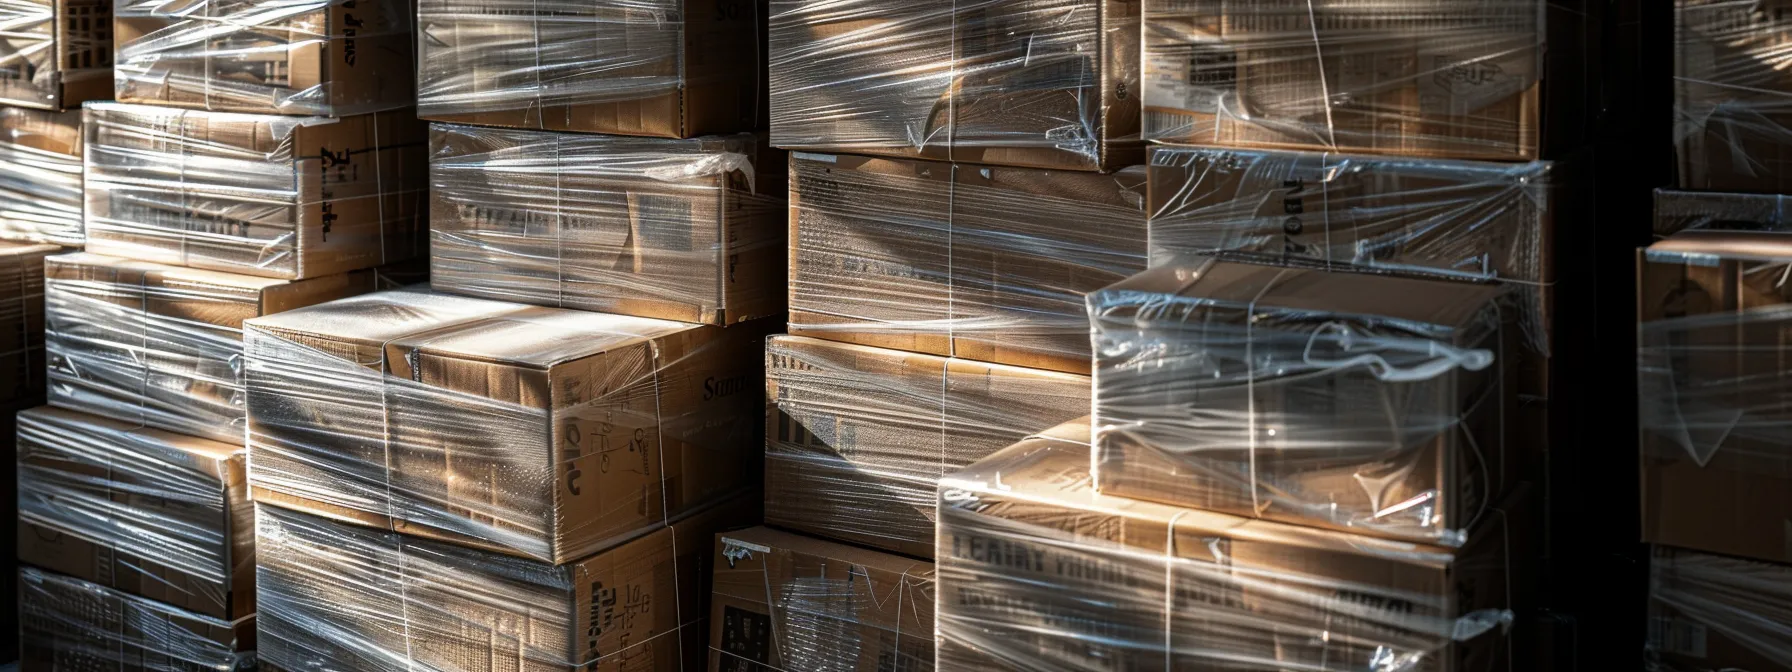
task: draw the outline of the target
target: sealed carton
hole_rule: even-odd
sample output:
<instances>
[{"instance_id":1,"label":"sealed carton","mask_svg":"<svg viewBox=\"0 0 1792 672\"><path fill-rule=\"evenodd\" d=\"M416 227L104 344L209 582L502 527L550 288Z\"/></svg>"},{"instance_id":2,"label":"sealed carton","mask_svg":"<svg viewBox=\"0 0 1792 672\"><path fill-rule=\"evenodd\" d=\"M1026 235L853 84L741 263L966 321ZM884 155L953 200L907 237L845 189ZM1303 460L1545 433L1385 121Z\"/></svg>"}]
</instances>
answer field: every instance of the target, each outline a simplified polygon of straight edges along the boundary
<instances>
[{"instance_id":1,"label":"sealed carton","mask_svg":"<svg viewBox=\"0 0 1792 672\"><path fill-rule=\"evenodd\" d=\"M934 668L934 567L931 563L787 533L761 526L717 536L710 616L710 672L772 672L782 670L811 670L931 672Z\"/></svg>"},{"instance_id":2,"label":"sealed carton","mask_svg":"<svg viewBox=\"0 0 1792 672\"><path fill-rule=\"evenodd\" d=\"M194 436L241 445L244 431L243 324L247 319L374 291L373 272L361 271L290 281L172 266L82 252L50 257L44 263L49 400L53 405Z\"/></svg>"},{"instance_id":3,"label":"sealed carton","mask_svg":"<svg viewBox=\"0 0 1792 672\"><path fill-rule=\"evenodd\" d=\"M1747 231L1767 233L1792 232L1792 197L1775 194L1697 192L1660 189L1655 192L1654 204L1655 212L1654 235L1664 237L1691 230L1724 231Z\"/></svg>"},{"instance_id":4,"label":"sealed carton","mask_svg":"<svg viewBox=\"0 0 1792 672\"><path fill-rule=\"evenodd\" d=\"M687 140L629 138L435 124L431 132L431 262L434 288L452 293L533 304L719 325L781 313L785 182L783 156L752 135L716 136Z\"/></svg>"},{"instance_id":5,"label":"sealed carton","mask_svg":"<svg viewBox=\"0 0 1792 672\"><path fill-rule=\"evenodd\" d=\"M411 9L401 0L303 0L271 6L254 2L215 0L181 3L137 0L118 4L113 25L116 33L115 99L120 102L231 112L338 117L408 107L414 103Z\"/></svg>"},{"instance_id":6,"label":"sealed carton","mask_svg":"<svg viewBox=\"0 0 1792 672\"><path fill-rule=\"evenodd\" d=\"M1108 171L1140 163L1144 149L1139 139L1139 60L1140 0L1059 0L962 3L902 0L803 1L775 3L770 23L771 129L773 145L786 148L1071 170Z\"/></svg>"},{"instance_id":7,"label":"sealed carton","mask_svg":"<svg viewBox=\"0 0 1792 672\"><path fill-rule=\"evenodd\" d=\"M40 403L45 394L44 359L45 306L44 285L45 258L60 251L55 245L0 242L0 409L19 408Z\"/></svg>"},{"instance_id":8,"label":"sealed carton","mask_svg":"<svg viewBox=\"0 0 1792 672\"><path fill-rule=\"evenodd\" d=\"M1651 568L1649 637L1647 647L1650 663L1663 670L1744 670L1764 672L1792 672L1792 640L1787 637L1787 624L1792 622L1792 567L1706 554L1665 547L1655 547Z\"/></svg>"},{"instance_id":9,"label":"sealed carton","mask_svg":"<svg viewBox=\"0 0 1792 672\"><path fill-rule=\"evenodd\" d=\"M17 461L20 511L19 558L28 564L228 622L254 613L254 553L252 521L245 475L246 448L240 442L224 443L147 428L131 423L41 406L18 414Z\"/></svg>"},{"instance_id":10,"label":"sealed carton","mask_svg":"<svg viewBox=\"0 0 1792 672\"><path fill-rule=\"evenodd\" d=\"M156 670L213 670L221 672L254 668L256 661L256 618L252 613L234 622L207 616L164 603L130 595L83 580L23 566L18 574L21 654L19 669L32 671L76 669L112 672L148 672Z\"/></svg>"},{"instance_id":11,"label":"sealed carton","mask_svg":"<svg viewBox=\"0 0 1792 672\"><path fill-rule=\"evenodd\" d=\"M1792 193L1792 76L1784 67L1784 52L1792 42L1792 13L1783 1L1741 2L1726 0L1676 0L1675 83L1676 138L1679 162L1679 187L1690 190L1771 193Z\"/></svg>"},{"instance_id":12,"label":"sealed carton","mask_svg":"<svg viewBox=\"0 0 1792 672\"><path fill-rule=\"evenodd\" d=\"M477 125L674 138L758 130L764 126L765 57L762 39L768 9L766 0L596 0L574 6L479 2L467 0L423 0L418 6L418 112L424 119Z\"/></svg>"},{"instance_id":13,"label":"sealed carton","mask_svg":"<svg viewBox=\"0 0 1792 672\"><path fill-rule=\"evenodd\" d=\"M1090 356L1083 295L1145 269L1144 170L1131 168L1110 175L819 154L797 153L792 159L789 268L790 334L1020 366L1087 374Z\"/></svg>"},{"instance_id":14,"label":"sealed carton","mask_svg":"<svg viewBox=\"0 0 1792 672\"><path fill-rule=\"evenodd\" d=\"M88 252L264 277L302 279L373 267L421 255L426 238L421 214L426 196L425 127L407 111L336 118L232 114L100 102L86 108L85 208Z\"/></svg>"},{"instance_id":15,"label":"sealed carton","mask_svg":"<svg viewBox=\"0 0 1792 672\"><path fill-rule=\"evenodd\" d=\"M760 351L768 320L728 328L556 309L403 290L382 292L252 320L246 324L249 440L257 464L250 478L256 500L410 534L553 563L571 562L614 540L752 485L756 477L763 369Z\"/></svg>"},{"instance_id":16,"label":"sealed carton","mask_svg":"<svg viewBox=\"0 0 1792 672\"><path fill-rule=\"evenodd\" d=\"M1529 593L1528 516L1520 501L1489 508L1466 544L1456 549L1376 539L1334 531L1170 506L1096 493L1088 461L1087 422L1072 422L1031 437L940 482L937 632L940 669L1024 671L1054 669L1150 670L1154 671L1223 669L1340 671L1399 669L1421 672L1520 672L1512 657L1523 653L1523 598Z\"/></svg>"},{"instance_id":17,"label":"sealed carton","mask_svg":"<svg viewBox=\"0 0 1792 672\"><path fill-rule=\"evenodd\" d=\"M1096 353L1094 379L1095 466L1102 492L1189 507L1451 546L1461 544L1468 527L1527 471L1535 446L1507 438L1508 352L1497 310L1498 287L1377 275L1275 267L1197 258L1153 269L1088 296Z\"/></svg>"},{"instance_id":18,"label":"sealed carton","mask_svg":"<svg viewBox=\"0 0 1792 672\"><path fill-rule=\"evenodd\" d=\"M1647 542L1792 564L1792 498L1792 407L1785 402L1792 380L1792 367L1785 356L1792 333L1792 292L1782 280L1792 267L1792 246L1783 234L1689 230L1659 242L1638 254L1639 368L1643 534Z\"/></svg>"},{"instance_id":19,"label":"sealed carton","mask_svg":"<svg viewBox=\"0 0 1792 672\"><path fill-rule=\"evenodd\" d=\"M0 104L53 111L76 110L84 101L111 99L113 51L112 27L113 3L102 0L20 0L0 7L0 25L7 29L0 39Z\"/></svg>"},{"instance_id":20,"label":"sealed carton","mask_svg":"<svg viewBox=\"0 0 1792 672\"><path fill-rule=\"evenodd\" d=\"M772 525L917 557L932 557L934 534L932 492L941 476L976 461L1041 427L1086 414L1089 404L1089 377L788 336L773 336L767 343L766 522Z\"/></svg>"},{"instance_id":21,"label":"sealed carton","mask_svg":"<svg viewBox=\"0 0 1792 672\"><path fill-rule=\"evenodd\" d=\"M0 213L0 240L19 242L80 246L83 242L82 199L82 111L52 112L13 107L0 107L0 201L8 204Z\"/></svg>"}]
</instances>

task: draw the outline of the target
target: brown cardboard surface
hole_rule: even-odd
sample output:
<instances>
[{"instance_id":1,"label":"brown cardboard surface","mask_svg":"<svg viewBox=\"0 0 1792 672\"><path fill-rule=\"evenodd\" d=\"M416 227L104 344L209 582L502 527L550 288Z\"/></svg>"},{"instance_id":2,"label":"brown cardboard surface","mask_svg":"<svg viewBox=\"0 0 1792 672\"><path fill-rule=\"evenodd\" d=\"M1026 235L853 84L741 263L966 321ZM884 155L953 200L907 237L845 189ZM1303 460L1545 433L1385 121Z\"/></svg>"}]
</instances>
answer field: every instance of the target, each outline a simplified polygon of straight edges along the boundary
<instances>
[{"instance_id":1,"label":"brown cardboard surface","mask_svg":"<svg viewBox=\"0 0 1792 672\"><path fill-rule=\"evenodd\" d=\"M236 622L225 621L150 600L124 594L79 579L25 567L16 579L20 588L21 670L60 670L74 668L123 672L141 672L185 666L200 666L210 669L231 669L253 658L256 647L256 619L252 614Z\"/></svg>"},{"instance_id":2,"label":"brown cardboard surface","mask_svg":"<svg viewBox=\"0 0 1792 672\"><path fill-rule=\"evenodd\" d=\"M1792 568L1665 547L1655 547L1651 567L1650 610L1648 652L1673 670L1747 670L1751 672L1792 672L1792 644L1783 637L1785 624L1792 621Z\"/></svg>"},{"instance_id":3,"label":"brown cardboard surface","mask_svg":"<svg viewBox=\"0 0 1792 672\"><path fill-rule=\"evenodd\" d=\"M34 0L8 9L7 65L0 72L0 104L55 111L77 110L84 101L109 99L112 91L112 3L96 0Z\"/></svg>"},{"instance_id":4,"label":"brown cardboard surface","mask_svg":"<svg viewBox=\"0 0 1792 672\"><path fill-rule=\"evenodd\" d=\"M43 280L44 258L61 250L58 246L0 241L0 408L28 406L40 402L45 394L44 357L44 287Z\"/></svg>"},{"instance_id":5,"label":"brown cardboard surface","mask_svg":"<svg viewBox=\"0 0 1792 672\"><path fill-rule=\"evenodd\" d=\"M1792 79L1777 62L1778 55L1792 39L1792 25L1783 8L1772 2L1748 5L1707 0L1680 0L1675 3L1675 101L1678 186L1688 190L1769 193L1792 193L1792 96Z\"/></svg>"}]
</instances>

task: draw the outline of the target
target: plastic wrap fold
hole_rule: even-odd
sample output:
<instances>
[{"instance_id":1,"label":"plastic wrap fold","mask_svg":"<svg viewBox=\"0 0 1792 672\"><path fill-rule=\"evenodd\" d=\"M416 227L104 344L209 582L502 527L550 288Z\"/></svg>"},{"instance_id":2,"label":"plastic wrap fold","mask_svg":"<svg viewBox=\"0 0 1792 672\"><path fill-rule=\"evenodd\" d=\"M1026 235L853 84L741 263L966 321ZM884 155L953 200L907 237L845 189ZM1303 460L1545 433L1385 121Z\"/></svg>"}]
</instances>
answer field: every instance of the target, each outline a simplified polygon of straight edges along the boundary
<instances>
[{"instance_id":1,"label":"plastic wrap fold","mask_svg":"<svg viewBox=\"0 0 1792 672\"><path fill-rule=\"evenodd\" d=\"M1781 233L1792 232L1792 195L1696 192L1661 189L1655 192L1655 235L1665 237L1684 231L1747 231Z\"/></svg>"},{"instance_id":2,"label":"plastic wrap fold","mask_svg":"<svg viewBox=\"0 0 1792 672\"><path fill-rule=\"evenodd\" d=\"M1693 672L1716 669L1782 672L1792 668L1792 568L1657 546L1651 569L1649 637L1645 672Z\"/></svg>"},{"instance_id":3,"label":"plastic wrap fold","mask_svg":"<svg viewBox=\"0 0 1792 672\"><path fill-rule=\"evenodd\" d=\"M792 334L1029 367L1087 374L1089 364L1088 329L1083 307L1083 295L1145 269L1144 171L1130 168L1112 175L800 153L793 154L789 290Z\"/></svg>"},{"instance_id":4,"label":"plastic wrap fold","mask_svg":"<svg viewBox=\"0 0 1792 672\"><path fill-rule=\"evenodd\" d=\"M0 240L79 247L84 241L82 213L82 112L78 110L58 113L0 106Z\"/></svg>"},{"instance_id":5,"label":"plastic wrap fold","mask_svg":"<svg viewBox=\"0 0 1792 672\"><path fill-rule=\"evenodd\" d=\"M89 252L264 277L299 279L373 267L421 255L426 240L420 218L426 196L425 127L407 111L338 118L234 114L97 102L87 107L85 161L85 218Z\"/></svg>"},{"instance_id":6,"label":"plastic wrap fold","mask_svg":"<svg viewBox=\"0 0 1792 672\"><path fill-rule=\"evenodd\" d=\"M0 242L0 412L39 403L45 395L45 324L44 259L60 250L52 245Z\"/></svg>"},{"instance_id":7,"label":"plastic wrap fold","mask_svg":"<svg viewBox=\"0 0 1792 672\"><path fill-rule=\"evenodd\" d=\"M1508 441L1508 361L1495 287L1385 276L1275 267L1193 258L1159 267L1088 296L1095 343L1094 412L1097 476L1104 493L1369 534L1455 546L1490 504L1525 472L1530 441Z\"/></svg>"},{"instance_id":8,"label":"plastic wrap fold","mask_svg":"<svg viewBox=\"0 0 1792 672\"><path fill-rule=\"evenodd\" d=\"M431 257L434 287L452 293L519 302L702 323L725 324L781 312L785 197L782 156L751 135L719 136L687 140L649 139L486 128L437 124L431 131Z\"/></svg>"},{"instance_id":9,"label":"plastic wrap fold","mask_svg":"<svg viewBox=\"0 0 1792 672\"><path fill-rule=\"evenodd\" d=\"M18 414L17 463L20 523L25 529L18 552L24 562L214 618L233 619L254 613L253 530L245 476L246 448L239 442L228 444L174 434L89 415L44 407Z\"/></svg>"},{"instance_id":10,"label":"plastic wrap fold","mask_svg":"<svg viewBox=\"0 0 1792 672\"><path fill-rule=\"evenodd\" d=\"M1492 510L1468 545L1453 550L1168 506L1095 493L1089 467L1086 422L1072 422L1034 436L942 480L939 491L938 631L940 669L1042 672L1133 670L1144 672L1218 669L1329 672L1464 672L1517 669L1509 657L1525 650L1512 630L1526 593L1524 512L1520 506Z\"/></svg>"},{"instance_id":11,"label":"plastic wrap fold","mask_svg":"<svg viewBox=\"0 0 1792 672\"><path fill-rule=\"evenodd\" d=\"M1138 137L1138 73L1139 3L1127 0L772 0L770 27L772 144L794 149L892 155L991 164L1108 171L1133 164L1141 158Z\"/></svg>"},{"instance_id":12,"label":"plastic wrap fold","mask_svg":"<svg viewBox=\"0 0 1792 672\"><path fill-rule=\"evenodd\" d=\"M83 101L112 98L113 26L113 3L108 0L7 0L0 3L0 104L56 111L77 109Z\"/></svg>"},{"instance_id":13,"label":"plastic wrap fold","mask_svg":"<svg viewBox=\"0 0 1792 672\"><path fill-rule=\"evenodd\" d=\"M553 563L574 561L613 541L750 484L755 480L763 369L757 355L767 322L723 328L455 297L413 289L371 294L248 321L246 331L249 442L255 467L250 476L255 499L400 532Z\"/></svg>"},{"instance_id":14,"label":"plastic wrap fold","mask_svg":"<svg viewBox=\"0 0 1792 672\"><path fill-rule=\"evenodd\" d=\"M234 621L225 621L126 594L74 578L25 567L19 571L21 643L21 670L81 670L131 672L232 672L256 669L255 635L256 623L253 615Z\"/></svg>"},{"instance_id":15,"label":"plastic wrap fold","mask_svg":"<svg viewBox=\"0 0 1792 672\"><path fill-rule=\"evenodd\" d=\"M1676 0L1676 134L1679 158L1679 187L1692 190L1779 193L1792 192L1792 73L1786 69L1786 51L1792 47L1792 12L1779 0Z\"/></svg>"}]
</instances>

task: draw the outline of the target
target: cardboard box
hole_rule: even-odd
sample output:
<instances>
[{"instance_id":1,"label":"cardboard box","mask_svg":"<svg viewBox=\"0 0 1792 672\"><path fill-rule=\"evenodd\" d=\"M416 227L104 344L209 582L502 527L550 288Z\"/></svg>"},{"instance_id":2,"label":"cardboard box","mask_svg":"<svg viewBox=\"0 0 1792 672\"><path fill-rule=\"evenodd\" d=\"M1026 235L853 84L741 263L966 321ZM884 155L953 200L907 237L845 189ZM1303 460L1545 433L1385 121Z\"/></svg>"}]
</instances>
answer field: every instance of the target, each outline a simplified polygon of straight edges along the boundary
<instances>
[{"instance_id":1,"label":"cardboard box","mask_svg":"<svg viewBox=\"0 0 1792 672\"><path fill-rule=\"evenodd\" d=\"M253 528L245 475L246 447L144 428L140 425L47 407L20 412L17 451L21 514L17 553L26 563L217 619L231 621L255 613Z\"/></svg>"},{"instance_id":2,"label":"cardboard box","mask_svg":"<svg viewBox=\"0 0 1792 672\"><path fill-rule=\"evenodd\" d=\"M933 491L940 476L967 465L1039 429L1086 413L1089 406L1089 377L787 336L775 336L767 342L766 522L771 525L921 558L932 558L934 547Z\"/></svg>"},{"instance_id":3,"label":"cardboard box","mask_svg":"<svg viewBox=\"0 0 1792 672\"><path fill-rule=\"evenodd\" d=\"M261 583L262 662L284 669L346 669L395 672L408 669L549 671L702 670L708 629L703 587L716 533L743 523L753 506L744 498L654 528L561 566L453 546L384 531L352 526L270 506L256 507Z\"/></svg>"},{"instance_id":4,"label":"cardboard box","mask_svg":"<svg viewBox=\"0 0 1792 672\"><path fill-rule=\"evenodd\" d=\"M411 5L399 0L332 0L270 8L253 4L209 3L197 6L166 3L130 3L120 6L114 21L117 45L116 101L227 112L338 117L405 108L415 103Z\"/></svg>"},{"instance_id":5,"label":"cardboard box","mask_svg":"<svg viewBox=\"0 0 1792 672\"><path fill-rule=\"evenodd\" d=\"M784 155L752 135L715 136L689 140L641 139L435 124L431 133L431 255L434 288L470 296L663 319L721 325L782 313L783 224L785 193Z\"/></svg>"},{"instance_id":6,"label":"cardboard box","mask_svg":"<svg viewBox=\"0 0 1792 672\"><path fill-rule=\"evenodd\" d=\"M1764 672L1792 672L1792 643L1785 638L1785 623L1792 623L1792 567L1769 564L1656 546L1651 567L1650 610L1648 651L1651 660L1671 670L1744 670Z\"/></svg>"},{"instance_id":7,"label":"cardboard box","mask_svg":"<svg viewBox=\"0 0 1792 672\"><path fill-rule=\"evenodd\" d=\"M894 0L854 0L844 3L799 3L797 8L781 9L770 21L772 144L786 148L1070 170L1109 171L1140 163L1144 148L1139 139L1138 66L1140 0L1056 0L978 3L972 6Z\"/></svg>"},{"instance_id":8,"label":"cardboard box","mask_svg":"<svg viewBox=\"0 0 1792 672\"><path fill-rule=\"evenodd\" d=\"M85 204L88 252L265 277L300 279L368 268L421 255L426 239L421 218L426 196L425 127L407 111L332 119L219 113L106 103L87 107Z\"/></svg>"},{"instance_id":9,"label":"cardboard box","mask_svg":"<svg viewBox=\"0 0 1792 672\"><path fill-rule=\"evenodd\" d=\"M477 548L560 564L578 559L614 540L753 484L757 472L762 340L772 325L766 320L726 328L401 291L382 292L247 322L249 440L257 459L251 479L255 500Z\"/></svg>"},{"instance_id":10,"label":"cardboard box","mask_svg":"<svg viewBox=\"0 0 1792 672\"><path fill-rule=\"evenodd\" d=\"M1510 657L1526 650L1524 612L1530 587L1529 520L1521 499L1489 509L1464 547L1452 550L1095 494L1088 456L1087 423L1078 421L1043 432L941 481L939 493L938 632L940 670L1112 669L1117 670L1275 669L1358 670L1391 664L1424 672L1519 671Z\"/></svg>"},{"instance_id":11,"label":"cardboard box","mask_svg":"<svg viewBox=\"0 0 1792 672\"><path fill-rule=\"evenodd\" d=\"M1083 294L1145 269L1144 171L1133 167L1111 175L799 153L792 158L789 267L790 334L1020 366L1087 374L1090 356Z\"/></svg>"},{"instance_id":12,"label":"cardboard box","mask_svg":"<svg viewBox=\"0 0 1792 672\"><path fill-rule=\"evenodd\" d=\"M1777 193L1792 193L1792 126L1792 77L1783 66L1783 53L1792 43L1792 17L1785 2L1773 0L1757 3L1725 2L1721 0L1676 0L1675 88L1676 128L1680 188L1693 190Z\"/></svg>"},{"instance_id":13,"label":"cardboard box","mask_svg":"<svg viewBox=\"0 0 1792 672\"><path fill-rule=\"evenodd\" d=\"M22 655L18 669L35 672L74 669L114 672L148 672L153 670L190 669L236 670L255 665L256 619L252 614L236 622L224 621L151 600L132 596L78 579L26 567L18 575Z\"/></svg>"},{"instance_id":14,"label":"cardboard box","mask_svg":"<svg viewBox=\"0 0 1792 672\"><path fill-rule=\"evenodd\" d=\"M44 355L45 312L44 307L44 258L61 250L53 245L0 242L0 408L22 408L40 403L45 396Z\"/></svg>"},{"instance_id":15,"label":"cardboard box","mask_svg":"<svg viewBox=\"0 0 1792 672\"><path fill-rule=\"evenodd\" d=\"M100 0L23 0L0 10L0 24L8 27L5 36L0 38L0 104L53 111L78 110L84 101L109 99L112 95L112 3Z\"/></svg>"},{"instance_id":16,"label":"cardboard box","mask_svg":"<svg viewBox=\"0 0 1792 672\"><path fill-rule=\"evenodd\" d=\"M1792 198L1783 195L1731 193L1692 192L1658 189L1655 193L1655 235L1664 237L1691 230L1728 231L1748 231L1766 233L1792 232Z\"/></svg>"},{"instance_id":17,"label":"cardboard box","mask_svg":"<svg viewBox=\"0 0 1792 672\"><path fill-rule=\"evenodd\" d=\"M1505 411L1516 386L1504 365L1511 357L1497 311L1498 287L1194 259L1150 270L1088 296L1096 353L1094 379L1095 464L1102 492L1228 513L1450 546L1459 544L1469 523L1528 472L1537 446L1508 434Z\"/></svg>"},{"instance_id":18,"label":"cardboard box","mask_svg":"<svg viewBox=\"0 0 1792 672\"><path fill-rule=\"evenodd\" d=\"M82 215L82 111L50 112L13 107L0 107L0 201L8 204L0 213L0 240L73 246L80 246L84 241Z\"/></svg>"},{"instance_id":19,"label":"cardboard box","mask_svg":"<svg viewBox=\"0 0 1792 672\"><path fill-rule=\"evenodd\" d=\"M765 56L761 41L768 9L766 0L668 0L648 4L616 0L605 0L580 6L510 7L460 0L423 0L418 7L419 113L424 119L479 125L674 138L758 130L764 126Z\"/></svg>"},{"instance_id":20,"label":"cardboard box","mask_svg":"<svg viewBox=\"0 0 1792 672\"><path fill-rule=\"evenodd\" d=\"M234 444L243 443L245 397L242 370L242 328L246 319L374 291L373 272L361 271L290 281L164 265L81 252L51 257L44 261L49 399L56 406Z\"/></svg>"},{"instance_id":21,"label":"cardboard box","mask_svg":"<svg viewBox=\"0 0 1792 672\"><path fill-rule=\"evenodd\" d=\"M710 672L772 672L780 670L831 670L873 672L880 670L933 671L934 564L759 527L721 534L717 538L710 617Z\"/></svg>"},{"instance_id":22,"label":"cardboard box","mask_svg":"<svg viewBox=\"0 0 1792 672\"><path fill-rule=\"evenodd\" d=\"M1792 260L1792 243L1782 234L1687 231L1657 243L1638 255L1639 365L1643 529L1646 542L1792 564L1792 455L1784 429L1792 418L1784 390L1792 386L1792 367L1783 355L1792 336L1792 290L1780 280Z\"/></svg>"}]
</instances>

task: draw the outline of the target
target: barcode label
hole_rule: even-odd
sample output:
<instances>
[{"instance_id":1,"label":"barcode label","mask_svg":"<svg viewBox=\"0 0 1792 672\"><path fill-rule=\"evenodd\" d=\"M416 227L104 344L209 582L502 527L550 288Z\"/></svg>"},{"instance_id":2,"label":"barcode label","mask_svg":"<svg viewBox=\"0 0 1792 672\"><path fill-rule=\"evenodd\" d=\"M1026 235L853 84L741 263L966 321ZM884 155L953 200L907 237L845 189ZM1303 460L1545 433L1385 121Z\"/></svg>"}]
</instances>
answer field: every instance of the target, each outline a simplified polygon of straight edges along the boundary
<instances>
[{"instance_id":1,"label":"barcode label","mask_svg":"<svg viewBox=\"0 0 1792 672\"><path fill-rule=\"evenodd\" d=\"M1701 624L1683 620L1665 617L1653 618L1650 624L1650 642L1656 650L1668 654L1705 659L1707 648L1707 628Z\"/></svg>"}]
</instances>

